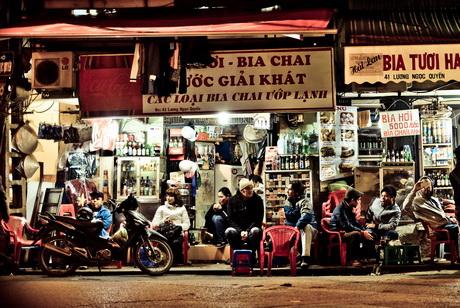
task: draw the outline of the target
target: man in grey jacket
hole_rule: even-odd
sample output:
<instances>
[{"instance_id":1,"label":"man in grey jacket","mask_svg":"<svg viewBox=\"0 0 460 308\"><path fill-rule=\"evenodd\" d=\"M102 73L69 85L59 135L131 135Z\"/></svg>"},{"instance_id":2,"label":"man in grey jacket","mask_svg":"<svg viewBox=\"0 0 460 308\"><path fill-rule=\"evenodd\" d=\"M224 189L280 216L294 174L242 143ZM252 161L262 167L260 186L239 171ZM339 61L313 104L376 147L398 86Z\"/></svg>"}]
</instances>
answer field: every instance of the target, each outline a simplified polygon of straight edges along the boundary
<instances>
[{"instance_id":1,"label":"man in grey jacket","mask_svg":"<svg viewBox=\"0 0 460 308\"><path fill-rule=\"evenodd\" d=\"M369 208L366 215L366 222L367 220L366 228L370 231L374 238L374 240L379 240L383 238L394 240L398 238L398 234L395 230L399 223L401 215L400 207L395 202L397 192L393 186L387 184L381 191L380 199L376 199Z\"/></svg>"},{"instance_id":2,"label":"man in grey jacket","mask_svg":"<svg viewBox=\"0 0 460 308\"><path fill-rule=\"evenodd\" d=\"M443 228L448 230L450 234L454 239L458 239L458 223L455 217L450 217L444 212L443 208L438 199L433 197L433 189L431 179L425 176L420 178L404 201L403 206L403 211L408 212L414 219L427 223L431 229Z\"/></svg>"}]
</instances>

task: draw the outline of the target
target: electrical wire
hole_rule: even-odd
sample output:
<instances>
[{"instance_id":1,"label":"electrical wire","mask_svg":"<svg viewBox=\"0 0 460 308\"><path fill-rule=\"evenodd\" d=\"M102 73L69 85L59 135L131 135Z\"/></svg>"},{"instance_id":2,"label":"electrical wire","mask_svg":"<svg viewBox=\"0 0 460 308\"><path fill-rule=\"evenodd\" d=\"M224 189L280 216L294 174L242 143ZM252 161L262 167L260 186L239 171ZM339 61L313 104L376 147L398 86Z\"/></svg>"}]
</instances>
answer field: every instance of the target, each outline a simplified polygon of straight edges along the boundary
<instances>
[{"instance_id":1,"label":"electrical wire","mask_svg":"<svg viewBox=\"0 0 460 308\"><path fill-rule=\"evenodd\" d=\"M40 111L36 111L35 109L30 112L32 113L42 113L46 112L52 108L55 103L55 102L53 99L52 102L50 106L44 110Z\"/></svg>"},{"instance_id":2,"label":"electrical wire","mask_svg":"<svg viewBox=\"0 0 460 308\"><path fill-rule=\"evenodd\" d=\"M386 110L390 110L392 106L399 102L401 102L405 104L408 109L412 109L411 103L412 104L414 100L410 100L410 102L408 102L402 99L398 98L396 99L395 99L391 105L387 108L386 109Z\"/></svg>"}]
</instances>

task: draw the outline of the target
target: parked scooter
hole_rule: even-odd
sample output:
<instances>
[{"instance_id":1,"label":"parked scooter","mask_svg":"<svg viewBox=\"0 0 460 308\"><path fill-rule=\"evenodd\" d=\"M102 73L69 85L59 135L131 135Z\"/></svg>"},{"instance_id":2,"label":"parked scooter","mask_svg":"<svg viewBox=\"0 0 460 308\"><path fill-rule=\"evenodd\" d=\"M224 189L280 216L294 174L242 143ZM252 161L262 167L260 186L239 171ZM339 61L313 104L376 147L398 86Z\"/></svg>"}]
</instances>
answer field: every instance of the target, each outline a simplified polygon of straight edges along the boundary
<instances>
[{"instance_id":1,"label":"parked scooter","mask_svg":"<svg viewBox=\"0 0 460 308\"><path fill-rule=\"evenodd\" d=\"M137 211L138 203L132 195L118 205L111 201L115 208L113 212L123 213L126 218L126 229L129 237L125 243L119 243L98 237L103 227L102 221L88 221L62 216L54 216L48 213L39 217L44 220L45 224L39 232L44 235L42 239L42 249L39 256L39 264L43 272L51 276L64 276L73 274L80 266L97 265L99 268L114 261L120 261L130 248L133 255L135 264L146 274L155 275L161 275L168 272L173 262L172 251L165 237L156 231L149 228L151 223L141 214Z\"/></svg>"}]
</instances>

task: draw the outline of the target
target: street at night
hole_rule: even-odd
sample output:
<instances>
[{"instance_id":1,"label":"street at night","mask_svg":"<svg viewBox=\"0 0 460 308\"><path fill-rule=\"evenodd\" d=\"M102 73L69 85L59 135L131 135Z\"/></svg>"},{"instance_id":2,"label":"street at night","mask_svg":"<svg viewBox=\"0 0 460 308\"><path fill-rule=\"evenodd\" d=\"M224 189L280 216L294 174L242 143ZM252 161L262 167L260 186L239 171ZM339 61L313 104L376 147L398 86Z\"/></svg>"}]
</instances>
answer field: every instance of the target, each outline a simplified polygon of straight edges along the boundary
<instances>
[{"instance_id":1,"label":"street at night","mask_svg":"<svg viewBox=\"0 0 460 308\"><path fill-rule=\"evenodd\" d=\"M456 270L437 271L417 272L401 274L387 274L379 276L360 275L346 276L300 276L296 277L284 276L262 277L258 276L246 277L223 275L196 275L170 274L159 277L151 277L135 273L101 274L83 273L72 277L62 278L50 278L40 274L32 275L4 276L0 277L1 307L286 307L290 306L297 307L314 306L330 307L460 307L460 272Z\"/></svg>"}]
</instances>

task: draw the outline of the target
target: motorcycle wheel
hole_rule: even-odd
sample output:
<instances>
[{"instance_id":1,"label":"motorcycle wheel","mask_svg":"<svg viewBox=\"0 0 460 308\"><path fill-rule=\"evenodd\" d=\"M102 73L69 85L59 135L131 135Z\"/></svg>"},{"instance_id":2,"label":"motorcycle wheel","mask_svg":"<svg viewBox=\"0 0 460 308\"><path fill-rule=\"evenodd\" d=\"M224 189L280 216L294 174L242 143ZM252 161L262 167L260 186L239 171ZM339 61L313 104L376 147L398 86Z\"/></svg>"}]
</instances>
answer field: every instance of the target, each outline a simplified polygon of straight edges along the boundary
<instances>
[{"instance_id":1,"label":"motorcycle wheel","mask_svg":"<svg viewBox=\"0 0 460 308\"><path fill-rule=\"evenodd\" d=\"M149 239L150 243L154 250L151 250L149 244L145 241L141 241L136 248L134 254L134 258L137 265L144 273L151 275L161 275L167 272L171 267L173 263L173 254L171 249L169 245L166 241L159 239Z\"/></svg>"},{"instance_id":2,"label":"motorcycle wheel","mask_svg":"<svg viewBox=\"0 0 460 308\"><path fill-rule=\"evenodd\" d=\"M39 264L42 271L49 276L58 277L67 276L72 274L79 268L79 264L74 262L71 257L67 257L46 248L42 247L39 257ZM71 247L72 243L64 236L56 236L46 239L45 243L53 245L58 248L62 248Z\"/></svg>"}]
</instances>

